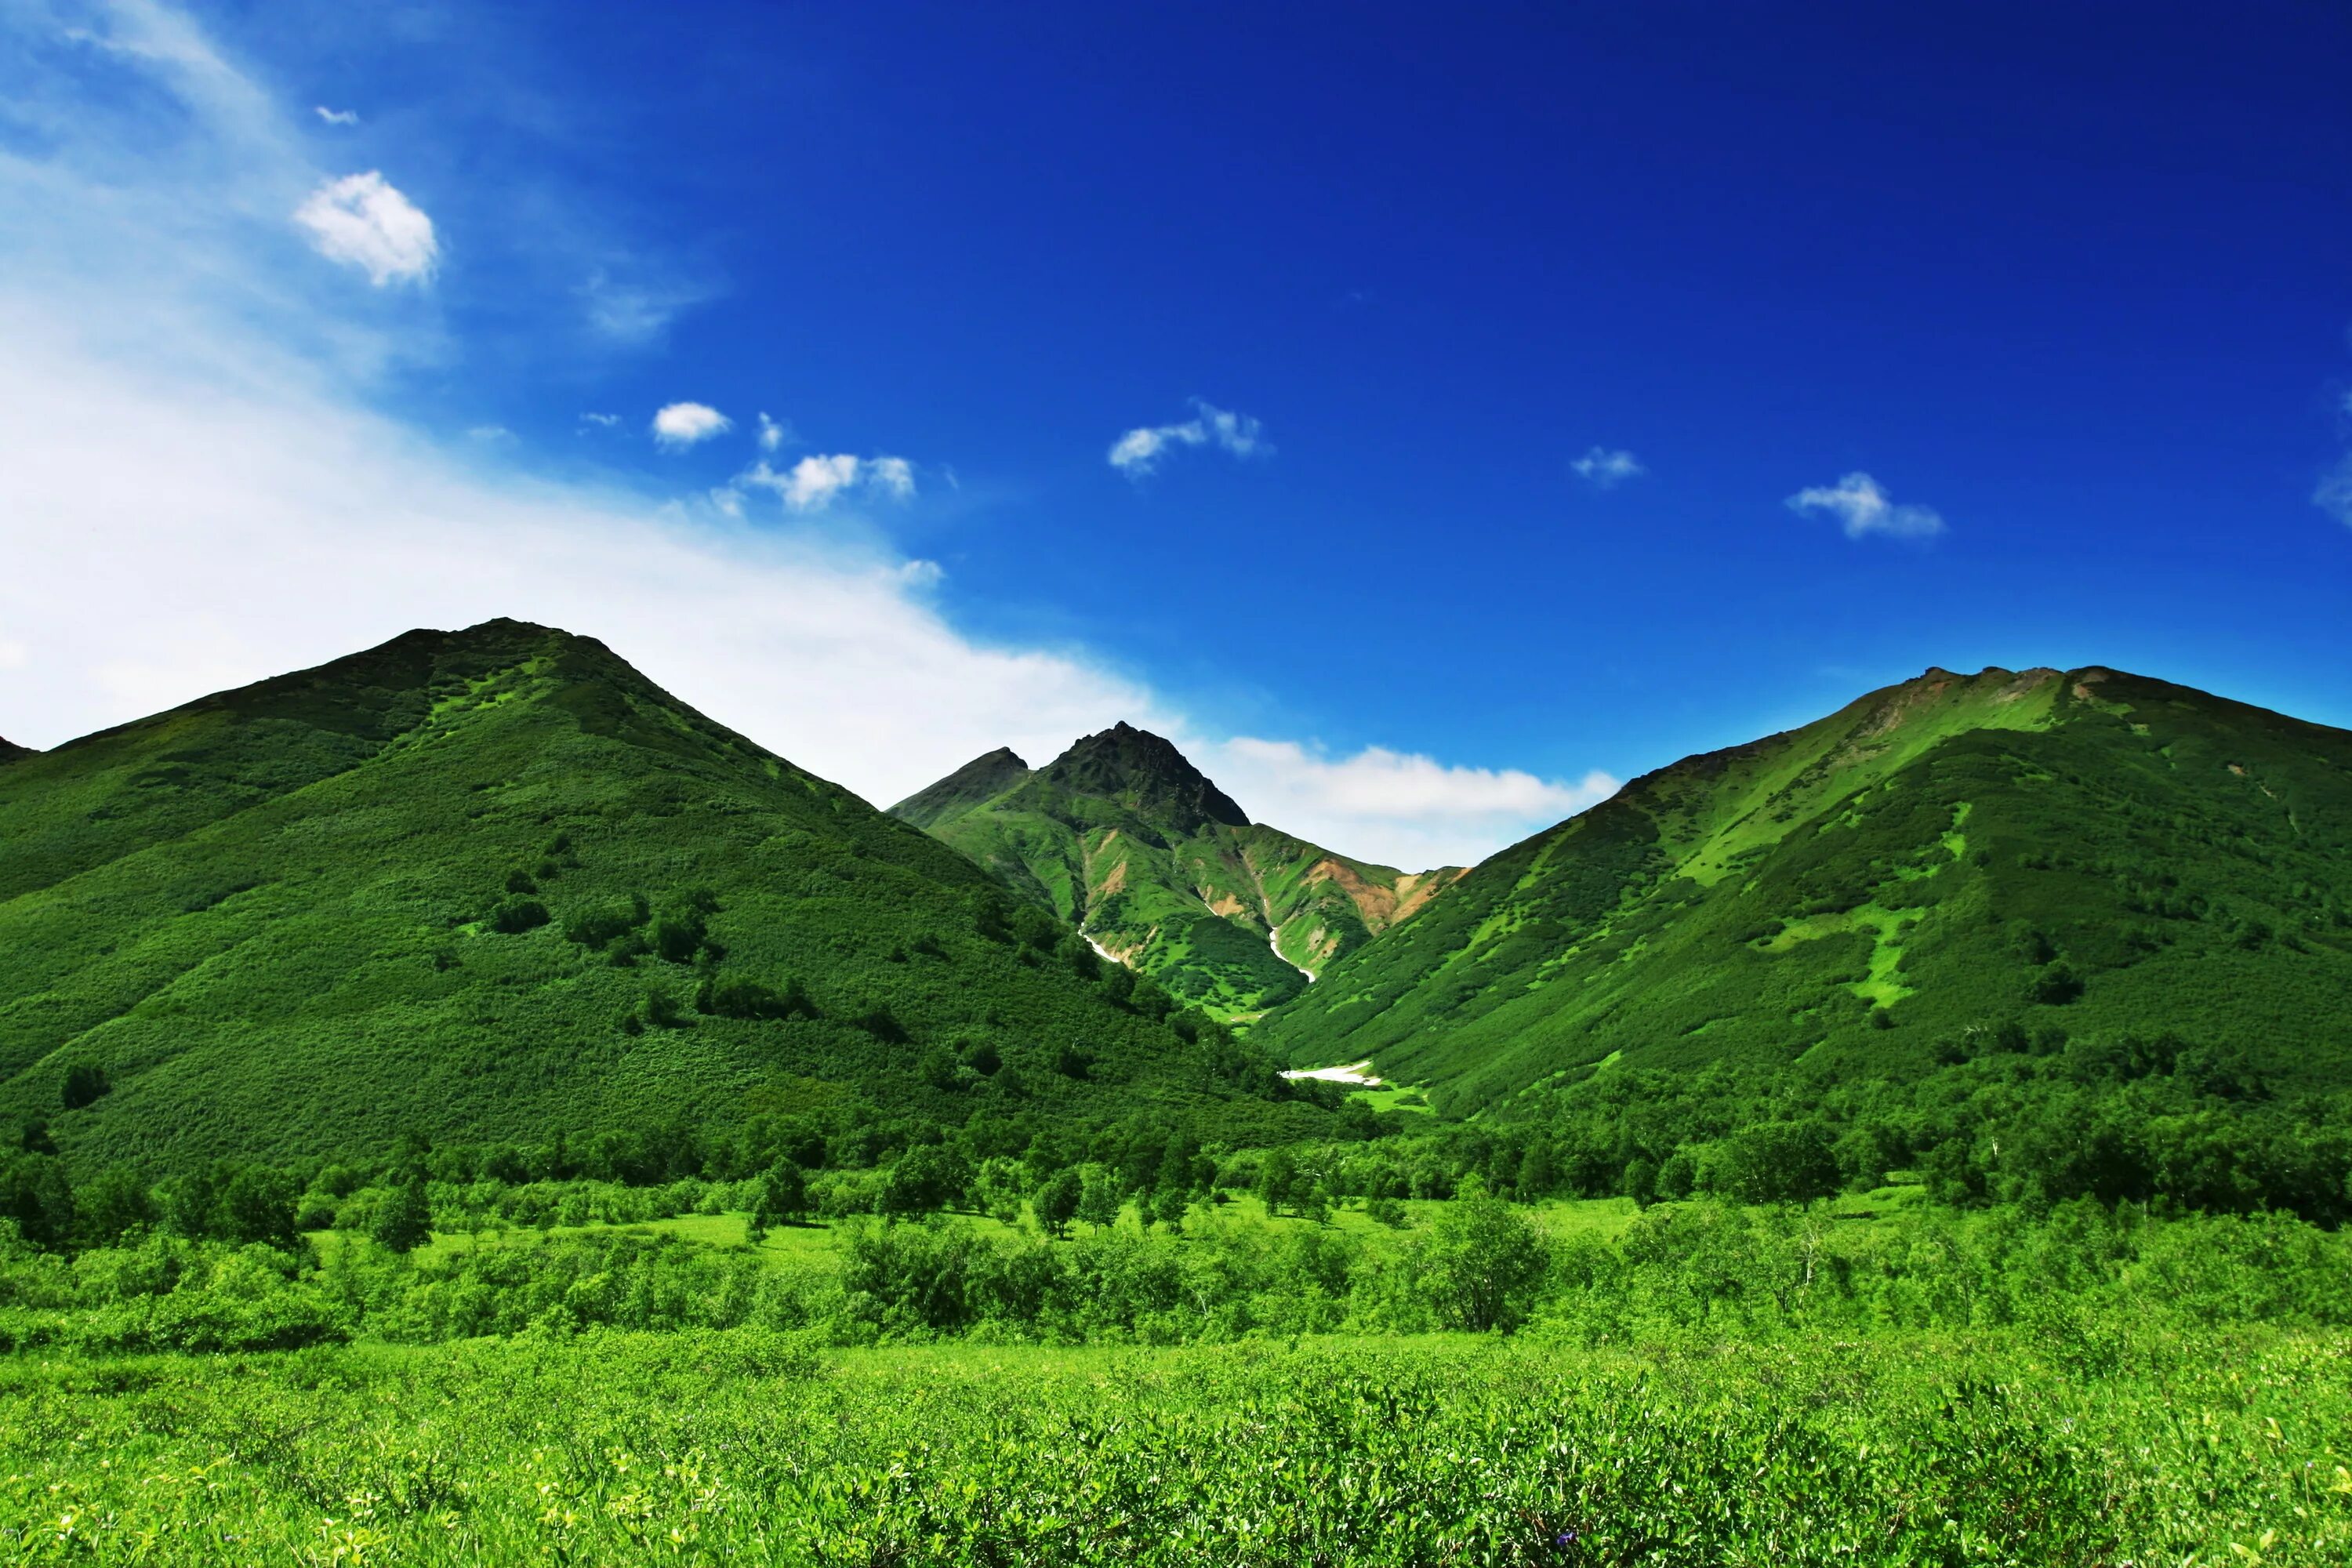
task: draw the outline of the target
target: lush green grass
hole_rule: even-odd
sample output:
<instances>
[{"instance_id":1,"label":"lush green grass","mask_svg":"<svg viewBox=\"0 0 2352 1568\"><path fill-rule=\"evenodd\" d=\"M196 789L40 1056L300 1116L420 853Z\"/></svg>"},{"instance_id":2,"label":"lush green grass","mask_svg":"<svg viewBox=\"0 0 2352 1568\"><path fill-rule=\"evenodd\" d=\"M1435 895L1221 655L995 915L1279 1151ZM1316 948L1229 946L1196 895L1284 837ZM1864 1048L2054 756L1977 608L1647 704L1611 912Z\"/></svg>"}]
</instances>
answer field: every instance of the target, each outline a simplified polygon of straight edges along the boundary
<instances>
[{"instance_id":1,"label":"lush green grass","mask_svg":"<svg viewBox=\"0 0 2352 1568\"><path fill-rule=\"evenodd\" d=\"M0 1119L40 1117L79 1172L121 1160L166 1166L212 1155L295 1159L383 1153L407 1131L446 1141L516 1142L691 1122L714 1134L761 1113L823 1112L859 1100L928 1119L1112 1117L1156 1107L1180 1117L1208 1107L1242 1136L1275 1136L1316 1118L1228 1042L1170 1027L1170 998L1099 963L1069 931L1013 900L957 853L685 708L593 640L497 621L462 633L413 633L382 647L7 763L0 781ZM103 1068L113 1092L67 1110L60 1085L75 1065Z\"/></svg>"},{"instance_id":2,"label":"lush green grass","mask_svg":"<svg viewBox=\"0 0 2352 1568\"><path fill-rule=\"evenodd\" d=\"M2352 1037L2343 1033L2341 999L2352 991L2352 736L2150 679L2094 669L1928 677L1871 695L1814 725L1648 774L1598 808L1489 859L1408 922L1335 964L1312 989L1259 1022L1254 1035L1301 1066L1371 1059L1381 1074L1429 1083L1444 1109L1485 1108L1614 1057L1629 1067L1686 1069L1718 1060L1769 1072L1801 1057L1811 1072L1852 1079L1905 1078L2002 1025L2082 1038L2173 1033L2189 1044L2237 1053L2281 1088L2352 1083Z\"/></svg>"},{"instance_id":3,"label":"lush green grass","mask_svg":"<svg viewBox=\"0 0 2352 1568\"><path fill-rule=\"evenodd\" d=\"M1602 1352L1475 1339L1319 1339L1210 1351L1052 1351L965 1347L820 1354L790 1336L739 1331L198 1359L0 1363L0 1517L16 1561L485 1563L562 1563L1487 1564L2340 1563L2352 1552L2352 1415L2339 1339L2273 1331L2132 1338L2116 1356L2091 1365L2030 1334L1909 1335L1737 1346L1694 1341Z\"/></svg>"}]
</instances>

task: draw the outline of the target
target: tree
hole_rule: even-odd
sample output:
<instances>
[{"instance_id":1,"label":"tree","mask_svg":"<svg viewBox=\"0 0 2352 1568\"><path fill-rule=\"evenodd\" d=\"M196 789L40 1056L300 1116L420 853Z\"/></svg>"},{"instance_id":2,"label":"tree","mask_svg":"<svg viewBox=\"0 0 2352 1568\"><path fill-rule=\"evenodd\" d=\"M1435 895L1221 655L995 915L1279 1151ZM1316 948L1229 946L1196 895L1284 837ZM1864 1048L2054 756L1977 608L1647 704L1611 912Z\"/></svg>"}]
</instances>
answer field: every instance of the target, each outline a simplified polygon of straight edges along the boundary
<instances>
[{"instance_id":1,"label":"tree","mask_svg":"<svg viewBox=\"0 0 2352 1568\"><path fill-rule=\"evenodd\" d=\"M788 1158L778 1158L761 1176L751 1218L752 1228L761 1233L777 1226L800 1223L808 1209L806 1179L801 1167Z\"/></svg>"},{"instance_id":2,"label":"tree","mask_svg":"<svg viewBox=\"0 0 2352 1568\"><path fill-rule=\"evenodd\" d=\"M1521 1322L1549 1265L1548 1248L1542 1234L1530 1220L1501 1200L1478 1193L1454 1200L1441 1212L1423 1253L1424 1272L1440 1316L1450 1326L1475 1331L1508 1331Z\"/></svg>"},{"instance_id":3,"label":"tree","mask_svg":"<svg viewBox=\"0 0 2352 1568\"><path fill-rule=\"evenodd\" d=\"M1744 1203L1802 1203L1837 1193L1843 1182L1828 1128L1817 1121L1757 1122L1738 1131L1717 1145L1711 1162L1714 1189Z\"/></svg>"},{"instance_id":4,"label":"tree","mask_svg":"<svg viewBox=\"0 0 2352 1568\"><path fill-rule=\"evenodd\" d=\"M157 1218L147 1184L135 1168L120 1164L108 1167L75 1193L79 1235L91 1246L110 1246L130 1233L152 1226Z\"/></svg>"},{"instance_id":5,"label":"tree","mask_svg":"<svg viewBox=\"0 0 2352 1568\"><path fill-rule=\"evenodd\" d=\"M62 1102L64 1110L72 1110L87 1107L110 1091L112 1086L104 1068L95 1064L79 1063L67 1068L62 1088Z\"/></svg>"},{"instance_id":6,"label":"tree","mask_svg":"<svg viewBox=\"0 0 2352 1568\"><path fill-rule=\"evenodd\" d=\"M370 1232L373 1241L388 1250L404 1255L430 1239L432 1219L425 1182L414 1178L393 1184L378 1205Z\"/></svg>"},{"instance_id":7,"label":"tree","mask_svg":"<svg viewBox=\"0 0 2352 1568\"><path fill-rule=\"evenodd\" d=\"M13 1221L21 1238L33 1247L45 1249L64 1247L72 1234L75 1215L74 1195L68 1184L62 1163L51 1154L20 1153L0 1156L0 1221Z\"/></svg>"},{"instance_id":8,"label":"tree","mask_svg":"<svg viewBox=\"0 0 2352 1568\"><path fill-rule=\"evenodd\" d=\"M916 1214L938 1211L964 1196L972 1177L966 1161L943 1145L931 1144L910 1147L896 1161L883 1180L882 1206L885 1213Z\"/></svg>"},{"instance_id":9,"label":"tree","mask_svg":"<svg viewBox=\"0 0 2352 1568\"><path fill-rule=\"evenodd\" d=\"M1059 1237L1065 1233L1070 1221L1077 1213L1082 1194L1082 1180L1075 1169L1064 1168L1045 1178L1032 1195L1032 1208L1041 1226L1051 1236Z\"/></svg>"},{"instance_id":10,"label":"tree","mask_svg":"<svg viewBox=\"0 0 2352 1568\"><path fill-rule=\"evenodd\" d=\"M241 1166L220 1189L213 1234L239 1244L261 1243L287 1251L297 1251L300 1246L295 1223L298 1185L289 1174L264 1166Z\"/></svg>"},{"instance_id":11,"label":"tree","mask_svg":"<svg viewBox=\"0 0 2352 1568\"><path fill-rule=\"evenodd\" d=\"M1292 1201L1297 1180L1297 1165L1286 1150L1277 1148L1267 1152L1261 1163L1255 1191L1269 1217L1278 1215L1283 1205Z\"/></svg>"},{"instance_id":12,"label":"tree","mask_svg":"<svg viewBox=\"0 0 2352 1568\"><path fill-rule=\"evenodd\" d=\"M1123 1205L1121 1192L1114 1173L1103 1167L1091 1164L1084 1168L1081 1179L1081 1194L1076 1217L1092 1226L1106 1226L1115 1224Z\"/></svg>"}]
</instances>

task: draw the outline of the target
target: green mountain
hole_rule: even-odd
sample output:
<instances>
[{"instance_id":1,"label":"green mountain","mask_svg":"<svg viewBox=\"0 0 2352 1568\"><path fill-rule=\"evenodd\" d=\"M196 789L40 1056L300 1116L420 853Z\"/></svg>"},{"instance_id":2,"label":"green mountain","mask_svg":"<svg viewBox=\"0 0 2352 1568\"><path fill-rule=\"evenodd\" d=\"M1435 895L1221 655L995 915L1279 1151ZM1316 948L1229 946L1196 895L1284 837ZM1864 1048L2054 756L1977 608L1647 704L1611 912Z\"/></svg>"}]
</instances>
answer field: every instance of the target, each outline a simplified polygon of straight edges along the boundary
<instances>
[{"instance_id":1,"label":"green mountain","mask_svg":"<svg viewBox=\"0 0 2352 1568\"><path fill-rule=\"evenodd\" d=\"M1414 874L1352 859L1250 820L1238 805L1162 738L1124 724L1079 741L1045 768L1031 773L1008 751L992 752L891 809L959 849L1019 893L1080 928L1097 948L1219 1017L1247 1019L1301 993L1319 972L1418 910L1459 873L1454 868Z\"/></svg>"},{"instance_id":2,"label":"green mountain","mask_svg":"<svg viewBox=\"0 0 2352 1568\"><path fill-rule=\"evenodd\" d=\"M379 1152L409 1131L457 1141L530 1140L682 1120L721 1128L760 1112L819 1110L854 1100L943 1122L1209 1111L1240 1136L1314 1112L1288 1100L1266 1063L999 889L961 855L678 703L594 640L501 619L458 633L419 631L319 668L265 681L7 763L0 790L0 1116L41 1117L76 1163ZM76 1066L102 1068L111 1092L61 1110L65 1075Z\"/></svg>"},{"instance_id":3,"label":"green mountain","mask_svg":"<svg viewBox=\"0 0 2352 1568\"><path fill-rule=\"evenodd\" d=\"M974 808L1032 776L1026 763L1008 748L999 748L962 766L950 774L890 808L890 815L927 830L939 823Z\"/></svg>"},{"instance_id":4,"label":"green mountain","mask_svg":"<svg viewBox=\"0 0 2352 1568\"><path fill-rule=\"evenodd\" d=\"M2283 1083L2352 1082L2352 735L2140 676L2096 668L1957 675L1936 668L1797 731L1685 761L1637 780L1612 800L1485 861L1418 919L1348 957L1260 1027L1260 1038L1297 1064L1373 1061L1392 1080L1430 1085L1440 1106L1466 1110L1609 1068L1790 1064L1870 1073L1923 1068L1997 1034L2176 1037L2231 1052Z\"/></svg>"},{"instance_id":5,"label":"green mountain","mask_svg":"<svg viewBox=\"0 0 2352 1568\"><path fill-rule=\"evenodd\" d=\"M24 747L9 742L4 737L0 737L0 765L19 758L37 754L32 749Z\"/></svg>"}]
</instances>

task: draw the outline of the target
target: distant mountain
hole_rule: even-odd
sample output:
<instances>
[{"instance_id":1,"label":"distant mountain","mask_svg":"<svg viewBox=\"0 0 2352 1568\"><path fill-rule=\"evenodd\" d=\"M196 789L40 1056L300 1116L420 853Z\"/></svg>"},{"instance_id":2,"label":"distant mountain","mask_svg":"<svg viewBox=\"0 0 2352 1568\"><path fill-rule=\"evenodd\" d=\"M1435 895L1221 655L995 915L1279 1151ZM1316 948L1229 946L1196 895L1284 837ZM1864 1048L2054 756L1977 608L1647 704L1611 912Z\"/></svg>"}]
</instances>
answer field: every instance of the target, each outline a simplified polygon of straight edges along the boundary
<instances>
[{"instance_id":1,"label":"distant mountain","mask_svg":"<svg viewBox=\"0 0 2352 1568\"><path fill-rule=\"evenodd\" d=\"M459 632L418 631L321 668L265 681L9 763L0 785L0 1116L43 1117L76 1163L379 1152L411 1129L438 1139L528 1141L684 1119L720 1128L757 1113L819 1109L848 1099L937 1121L1201 1114L1237 1137L1314 1112L1286 1100L1263 1057L1170 1014L1171 999L1092 955L1071 931L1011 898L961 855L684 706L593 639L503 619ZM63 1074L85 1062L106 1069L113 1092L70 1111L59 1104Z\"/></svg>"},{"instance_id":2,"label":"distant mountain","mask_svg":"<svg viewBox=\"0 0 2352 1568\"><path fill-rule=\"evenodd\" d=\"M1420 918L1349 957L1263 1026L1260 1037L1300 1065L1371 1059L1385 1077L1433 1087L1439 1104L1462 1111L1498 1102L1534 1084L1626 1066L1808 1062L1853 1073L1908 1072L2011 1029L2037 1037L2161 1036L2240 1051L2280 1084L2352 1081L2352 735L2157 680L2094 668L1927 674L1873 694L1806 728L1682 762L1635 781L1613 799L1483 862Z\"/></svg>"},{"instance_id":3,"label":"distant mountain","mask_svg":"<svg viewBox=\"0 0 2352 1568\"><path fill-rule=\"evenodd\" d=\"M1258 825L1165 739L1123 723L1079 741L1044 769L1030 773L1007 751L992 752L892 809L929 830L1027 898L1078 926L1099 949L1219 1016L1249 1018L1301 993L1314 974L1416 911L1459 873L1454 868L1414 874L1346 858L1274 828ZM981 799L972 798L992 783L1002 786Z\"/></svg>"}]
</instances>

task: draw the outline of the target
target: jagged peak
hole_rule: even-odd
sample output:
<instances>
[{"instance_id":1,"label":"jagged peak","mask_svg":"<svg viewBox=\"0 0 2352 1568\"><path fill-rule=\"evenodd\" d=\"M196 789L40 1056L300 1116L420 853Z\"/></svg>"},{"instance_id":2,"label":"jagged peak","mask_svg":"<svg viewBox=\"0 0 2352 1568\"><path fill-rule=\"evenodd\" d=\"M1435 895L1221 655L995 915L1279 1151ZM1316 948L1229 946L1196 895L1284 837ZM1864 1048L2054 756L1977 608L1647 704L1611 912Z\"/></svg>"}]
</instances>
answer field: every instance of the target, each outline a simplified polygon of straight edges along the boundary
<instances>
[{"instance_id":1,"label":"jagged peak","mask_svg":"<svg viewBox=\"0 0 2352 1568\"><path fill-rule=\"evenodd\" d=\"M1168 815L1178 827L1189 832L1210 821L1240 827L1250 825L1246 813L1165 738L1121 721L1109 729L1080 739L1039 774L1048 782L1074 792L1118 799L1141 812Z\"/></svg>"}]
</instances>

